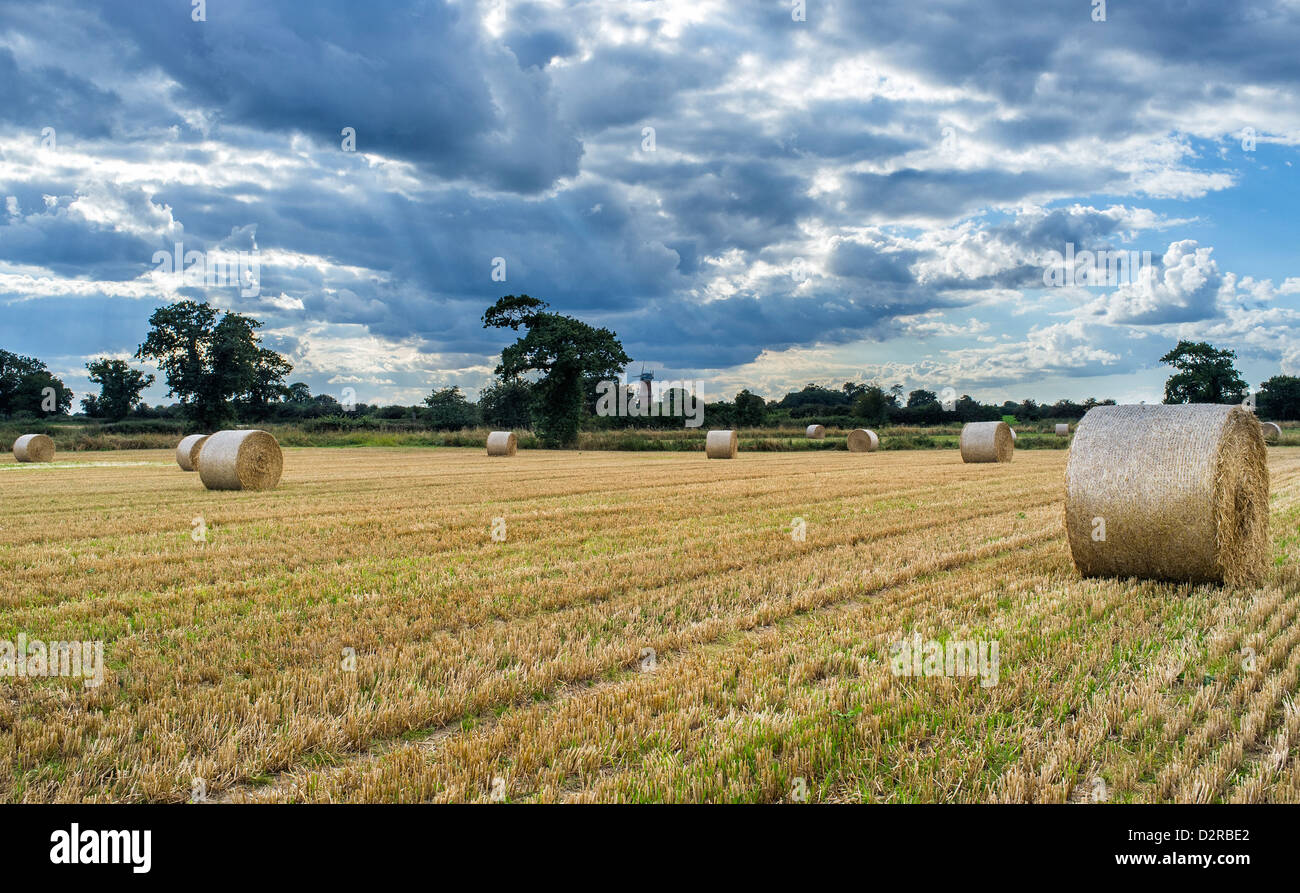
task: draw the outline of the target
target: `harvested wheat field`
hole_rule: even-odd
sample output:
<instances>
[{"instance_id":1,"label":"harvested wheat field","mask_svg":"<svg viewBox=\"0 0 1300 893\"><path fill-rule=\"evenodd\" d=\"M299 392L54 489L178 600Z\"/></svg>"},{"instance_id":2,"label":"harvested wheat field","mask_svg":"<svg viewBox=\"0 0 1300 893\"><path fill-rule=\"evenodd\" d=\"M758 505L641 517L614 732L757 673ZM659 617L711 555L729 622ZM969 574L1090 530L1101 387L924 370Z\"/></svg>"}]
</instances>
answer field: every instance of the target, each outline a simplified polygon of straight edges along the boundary
<instances>
[{"instance_id":1,"label":"harvested wheat field","mask_svg":"<svg viewBox=\"0 0 1300 893\"><path fill-rule=\"evenodd\" d=\"M1064 451L1022 451L1011 464L964 464L957 451L742 453L732 462L709 462L703 453L522 453L506 465L472 449L286 449L283 479L274 491L210 492L177 468L172 451L122 452L48 467L0 463L0 639L103 640L107 674L98 688L76 679L0 679L0 799L8 801L185 801L195 799L279 801L1169 801L1300 801L1300 572L1300 449L1269 449L1273 567L1264 587L1245 589L1078 578L1063 533ZM895 675L890 646L911 637L998 643L996 685L970 676Z\"/></svg>"}]
</instances>

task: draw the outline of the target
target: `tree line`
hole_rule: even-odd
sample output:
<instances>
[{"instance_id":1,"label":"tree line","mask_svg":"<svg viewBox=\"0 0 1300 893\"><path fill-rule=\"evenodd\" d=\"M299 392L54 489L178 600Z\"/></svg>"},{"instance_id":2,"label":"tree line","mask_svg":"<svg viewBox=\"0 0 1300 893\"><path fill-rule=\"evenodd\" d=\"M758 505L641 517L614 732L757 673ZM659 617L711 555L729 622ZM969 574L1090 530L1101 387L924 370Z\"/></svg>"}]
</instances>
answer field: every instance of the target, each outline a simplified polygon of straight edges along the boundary
<instances>
[{"instance_id":1,"label":"tree line","mask_svg":"<svg viewBox=\"0 0 1300 893\"><path fill-rule=\"evenodd\" d=\"M81 400L84 415L105 421L179 419L195 430L215 430L238 422L297 422L323 428L361 427L391 422L441 430L484 426L535 430L544 445L565 446L575 443L579 429L680 427L683 419L666 412L629 416L599 416L595 410L598 383L617 379L632 361L613 332L549 310L548 303L525 295L506 295L484 312L482 326L517 332L517 341L503 349L493 380L474 403L455 387L436 388L419 406L345 404L332 395L312 394L306 382L285 383L293 368L289 360L261 344L258 319L187 300L159 308L149 318L149 330L133 359L151 361L162 374L175 405L148 407L140 398L156 379L123 359L102 357L86 363L89 380L101 390ZM758 427L809 422L831 425L933 424L1014 418L1019 424L1042 420L1076 420L1094 406L1116 402L1112 400L982 403L972 397L870 382L851 381L834 388L814 383L770 401L744 388L731 399L705 403L704 416L710 427ZM1236 354L1204 342L1181 341L1159 360L1174 370L1165 385L1165 403L1252 403L1262 419L1300 419L1300 378L1281 375L1266 380L1253 395L1235 365ZM69 415L73 394L40 360L0 350L0 416L11 418ZM664 403L687 396L664 393Z\"/></svg>"}]
</instances>

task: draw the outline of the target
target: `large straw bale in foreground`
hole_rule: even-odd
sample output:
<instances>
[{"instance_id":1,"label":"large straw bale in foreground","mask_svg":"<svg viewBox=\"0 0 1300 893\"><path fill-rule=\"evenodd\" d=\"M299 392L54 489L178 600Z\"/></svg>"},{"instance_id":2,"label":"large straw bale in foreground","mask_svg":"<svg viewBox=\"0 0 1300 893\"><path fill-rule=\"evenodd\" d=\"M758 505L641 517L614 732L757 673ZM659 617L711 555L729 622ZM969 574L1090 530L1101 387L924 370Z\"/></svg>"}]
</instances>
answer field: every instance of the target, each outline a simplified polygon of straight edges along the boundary
<instances>
[{"instance_id":1,"label":"large straw bale in foreground","mask_svg":"<svg viewBox=\"0 0 1300 893\"><path fill-rule=\"evenodd\" d=\"M1277 441L1280 438L1282 431L1278 424L1271 422L1261 422L1261 431L1262 435L1266 441L1271 442Z\"/></svg>"},{"instance_id":2,"label":"large straw bale in foreground","mask_svg":"<svg viewBox=\"0 0 1300 893\"><path fill-rule=\"evenodd\" d=\"M44 434L27 434L17 438L13 445L13 452L17 462L27 462L42 463L52 461L55 453L55 444L51 437Z\"/></svg>"},{"instance_id":3,"label":"large straw bale in foreground","mask_svg":"<svg viewBox=\"0 0 1300 893\"><path fill-rule=\"evenodd\" d=\"M706 457L712 459L727 459L734 458L738 451L738 433L734 430L714 430L708 432L706 439Z\"/></svg>"},{"instance_id":4,"label":"large straw bale in foreground","mask_svg":"<svg viewBox=\"0 0 1300 893\"><path fill-rule=\"evenodd\" d=\"M212 490L256 490L273 489L279 482L283 468L283 454L274 436L262 430L226 430L211 435L202 446L197 462L198 471L205 488Z\"/></svg>"},{"instance_id":5,"label":"large straw bale in foreground","mask_svg":"<svg viewBox=\"0 0 1300 893\"><path fill-rule=\"evenodd\" d=\"M1269 486L1266 451L1258 423L1252 414L1239 406L1204 405L1124 405L1091 408L1075 430L1066 470L1066 527L1074 564L1084 576L1136 577L1193 582L1224 582L1236 585L1258 581L1266 571L1269 552L1268 506Z\"/></svg>"},{"instance_id":6,"label":"large straw bale in foreground","mask_svg":"<svg viewBox=\"0 0 1300 893\"><path fill-rule=\"evenodd\" d=\"M203 445L208 440L208 435L195 434L184 437L178 445L176 453L177 463L182 470L188 472L197 471L197 461Z\"/></svg>"},{"instance_id":7,"label":"large straw bale in foreground","mask_svg":"<svg viewBox=\"0 0 1300 893\"><path fill-rule=\"evenodd\" d=\"M1004 421L974 422L965 424L961 432L959 444L962 460L968 463L997 462L1011 462L1014 452L1014 443L1009 426Z\"/></svg>"},{"instance_id":8,"label":"large straw bale in foreground","mask_svg":"<svg viewBox=\"0 0 1300 893\"><path fill-rule=\"evenodd\" d=\"M507 431L503 432L489 432L486 443L487 455L498 457L513 456L517 454L517 438L514 432Z\"/></svg>"},{"instance_id":9,"label":"large straw bale in foreground","mask_svg":"<svg viewBox=\"0 0 1300 893\"><path fill-rule=\"evenodd\" d=\"M848 450L852 452L869 452L874 451L878 448L879 440L875 432L868 429L857 429L849 433L847 440Z\"/></svg>"},{"instance_id":10,"label":"large straw bale in foreground","mask_svg":"<svg viewBox=\"0 0 1300 893\"><path fill-rule=\"evenodd\" d=\"M807 426L806 433L807 438L812 439L825 439L825 429L823 425L817 424Z\"/></svg>"}]
</instances>

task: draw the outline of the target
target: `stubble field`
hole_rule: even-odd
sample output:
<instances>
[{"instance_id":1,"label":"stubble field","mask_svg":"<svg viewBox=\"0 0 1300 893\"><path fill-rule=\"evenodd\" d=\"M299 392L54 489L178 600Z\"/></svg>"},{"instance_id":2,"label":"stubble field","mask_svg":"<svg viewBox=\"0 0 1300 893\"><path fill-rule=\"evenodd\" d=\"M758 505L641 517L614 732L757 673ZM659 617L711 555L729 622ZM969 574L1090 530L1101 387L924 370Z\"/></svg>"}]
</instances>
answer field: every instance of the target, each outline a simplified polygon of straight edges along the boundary
<instances>
[{"instance_id":1,"label":"stubble field","mask_svg":"<svg viewBox=\"0 0 1300 893\"><path fill-rule=\"evenodd\" d=\"M1062 533L1064 451L1022 451L1010 465L963 465L956 451L744 453L731 462L690 454L528 452L498 460L469 449L288 449L281 488L267 493L208 493L163 450L61 456L54 466L0 465L0 639L103 641L105 680L0 678L0 800L9 801L981 801L1300 801L1300 571L1300 449L1271 448L1273 569L1267 586L1246 590L1077 578ZM916 633L923 639L997 641L1001 660L996 686L971 678L895 676L889 646Z\"/></svg>"}]
</instances>

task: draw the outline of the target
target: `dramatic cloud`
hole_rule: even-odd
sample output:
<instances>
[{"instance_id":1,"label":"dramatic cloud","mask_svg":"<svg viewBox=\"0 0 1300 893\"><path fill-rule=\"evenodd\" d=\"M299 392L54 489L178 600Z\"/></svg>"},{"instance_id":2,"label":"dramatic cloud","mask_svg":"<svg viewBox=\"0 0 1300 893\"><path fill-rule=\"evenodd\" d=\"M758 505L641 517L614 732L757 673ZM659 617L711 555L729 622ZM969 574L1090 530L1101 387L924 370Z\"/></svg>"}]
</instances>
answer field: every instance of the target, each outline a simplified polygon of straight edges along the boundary
<instances>
[{"instance_id":1,"label":"dramatic cloud","mask_svg":"<svg viewBox=\"0 0 1300 893\"><path fill-rule=\"evenodd\" d=\"M1283 0L1232 5L1206 0L1112 4L1103 23L1086 4L815 1L801 22L790 4L761 0L391 2L220 0L195 22L188 4L166 0L0 6L0 347L43 356L83 390L85 357L132 354L152 308L186 296L255 315L314 390L355 387L365 401L413 400L434 386L486 384L507 335L480 327L482 310L503 293L528 293L619 333L635 360L672 375L775 392L813 380L869 378L973 393L987 399L1159 391L1156 359L1178 337L1211 338L1239 351L1251 381L1300 366L1294 181L1300 133L1300 9ZM1151 252L1153 277L1139 281L1047 288L1043 272L1065 252ZM256 292L168 277L153 258L181 247L210 259L253 253L260 273ZM1267 240L1242 233L1250 225L1270 227Z\"/></svg>"}]
</instances>

